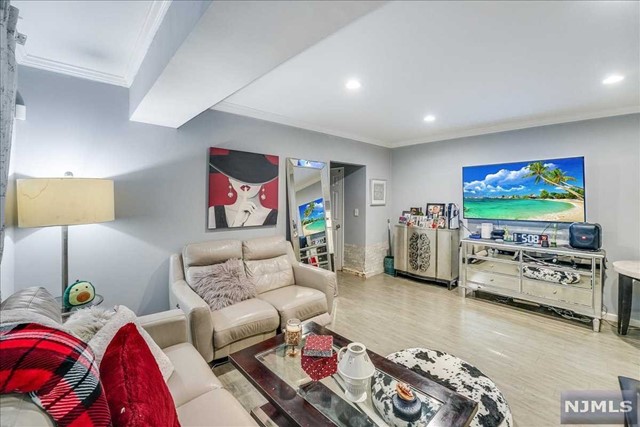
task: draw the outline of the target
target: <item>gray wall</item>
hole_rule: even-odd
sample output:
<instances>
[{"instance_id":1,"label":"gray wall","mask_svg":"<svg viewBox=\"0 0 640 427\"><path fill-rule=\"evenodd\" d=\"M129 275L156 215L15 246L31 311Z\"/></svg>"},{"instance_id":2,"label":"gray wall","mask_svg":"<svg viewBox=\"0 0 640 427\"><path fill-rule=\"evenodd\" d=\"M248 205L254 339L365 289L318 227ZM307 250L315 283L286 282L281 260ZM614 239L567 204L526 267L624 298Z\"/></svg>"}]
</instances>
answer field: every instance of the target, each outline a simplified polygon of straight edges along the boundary
<instances>
[{"instance_id":1,"label":"gray wall","mask_svg":"<svg viewBox=\"0 0 640 427\"><path fill-rule=\"evenodd\" d=\"M640 259L640 114L630 115L528 129L438 142L392 150L392 211L396 217L402 210L412 206L424 206L427 201L455 202L461 207L462 197L462 166L538 159L577 156L585 156L587 221L600 223L603 228L603 248L607 251L610 269L604 291L604 302L610 313L617 313L617 276L613 272L611 262L624 259ZM640 319L640 291L634 294L634 319Z\"/></svg>"},{"instance_id":2,"label":"gray wall","mask_svg":"<svg viewBox=\"0 0 640 427\"><path fill-rule=\"evenodd\" d=\"M111 223L70 227L70 279L79 278L92 281L105 297L105 305L124 304L141 314L162 310L168 308L168 258L171 253L179 251L185 243L213 239L240 239L277 234L285 235L285 157L294 157L316 160L366 164L368 177L390 179L390 150L341 138L220 112L207 111L177 130L128 121L129 102L127 89L28 68L20 67L19 87L28 107L28 120L17 123L17 137L13 161L16 177L62 176L69 169L78 177L107 177L115 180L116 204L116 221ZM213 146L280 155L279 217L277 226L242 230L206 232L207 149ZM15 289L41 284L57 295L60 291L60 228L52 227L39 229L15 229ZM368 243L384 242L388 208L367 207L366 235Z\"/></svg>"},{"instance_id":3,"label":"gray wall","mask_svg":"<svg viewBox=\"0 0 640 427\"><path fill-rule=\"evenodd\" d=\"M345 207L344 218L344 243L352 245L365 246L366 210L366 197L368 189L366 183L366 168L361 166L345 165L344 190L344 203ZM359 211L359 217L354 217L354 211L357 207Z\"/></svg>"},{"instance_id":4,"label":"gray wall","mask_svg":"<svg viewBox=\"0 0 640 427\"><path fill-rule=\"evenodd\" d=\"M296 192L296 201L297 207L323 197L322 186L320 181L318 181L306 187L301 189Z\"/></svg>"}]
</instances>

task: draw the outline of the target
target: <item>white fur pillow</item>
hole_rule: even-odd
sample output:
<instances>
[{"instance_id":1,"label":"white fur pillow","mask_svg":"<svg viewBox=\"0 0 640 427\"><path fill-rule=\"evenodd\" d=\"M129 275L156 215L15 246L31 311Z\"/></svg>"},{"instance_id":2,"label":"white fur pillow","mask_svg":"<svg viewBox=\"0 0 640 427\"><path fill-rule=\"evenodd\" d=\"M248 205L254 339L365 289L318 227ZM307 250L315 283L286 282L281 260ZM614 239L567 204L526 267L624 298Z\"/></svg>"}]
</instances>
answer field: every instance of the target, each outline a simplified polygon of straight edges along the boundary
<instances>
[{"instance_id":1,"label":"white fur pillow","mask_svg":"<svg viewBox=\"0 0 640 427\"><path fill-rule=\"evenodd\" d=\"M106 313L95 310L89 310L83 315L92 320L90 322L92 326L88 326L80 333L85 334L91 332L95 326L102 324L102 327L98 329L88 343L95 355L96 363L100 364L108 346L119 330L124 326L130 323L134 323L138 331L144 339L155 359L165 381L166 382L174 371L174 367L170 360L150 336L141 326L135 313L124 306L116 306L115 311L109 317Z\"/></svg>"},{"instance_id":2,"label":"white fur pillow","mask_svg":"<svg viewBox=\"0 0 640 427\"><path fill-rule=\"evenodd\" d=\"M93 337L111 318L115 313L115 311L102 308L95 306L81 309L74 311L64 324L75 336L88 343Z\"/></svg>"},{"instance_id":3,"label":"white fur pillow","mask_svg":"<svg viewBox=\"0 0 640 427\"><path fill-rule=\"evenodd\" d=\"M200 267L192 267L191 277L192 281L191 285L194 290L209 306L213 311L218 310L236 303L256 296L256 287L252 280L247 278L242 261L238 259L230 259L224 263Z\"/></svg>"}]
</instances>

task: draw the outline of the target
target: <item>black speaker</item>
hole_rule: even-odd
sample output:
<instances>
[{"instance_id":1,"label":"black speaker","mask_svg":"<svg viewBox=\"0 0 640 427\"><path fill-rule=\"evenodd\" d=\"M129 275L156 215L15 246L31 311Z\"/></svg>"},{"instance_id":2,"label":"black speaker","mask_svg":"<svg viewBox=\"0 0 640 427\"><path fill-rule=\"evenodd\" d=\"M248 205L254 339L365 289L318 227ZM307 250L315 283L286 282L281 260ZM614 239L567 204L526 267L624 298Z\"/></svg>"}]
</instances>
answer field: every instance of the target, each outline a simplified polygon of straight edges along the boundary
<instances>
[{"instance_id":1,"label":"black speaker","mask_svg":"<svg viewBox=\"0 0 640 427\"><path fill-rule=\"evenodd\" d=\"M569 240L570 246L576 249L587 250L598 250L601 248L602 240L602 229L600 225L583 222L577 222L571 224L569 228Z\"/></svg>"}]
</instances>

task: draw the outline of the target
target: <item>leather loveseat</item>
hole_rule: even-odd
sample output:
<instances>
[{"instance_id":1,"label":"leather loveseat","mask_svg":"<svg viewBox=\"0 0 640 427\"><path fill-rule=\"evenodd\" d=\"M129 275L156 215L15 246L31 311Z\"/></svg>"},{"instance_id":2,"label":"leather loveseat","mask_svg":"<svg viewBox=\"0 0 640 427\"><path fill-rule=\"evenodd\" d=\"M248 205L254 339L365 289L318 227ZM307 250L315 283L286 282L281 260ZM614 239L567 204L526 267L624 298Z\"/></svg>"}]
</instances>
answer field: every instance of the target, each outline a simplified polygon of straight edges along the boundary
<instances>
[{"instance_id":1,"label":"leather loveseat","mask_svg":"<svg viewBox=\"0 0 640 427\"><path fill-rule=\"evenodd\" d=\"M180 424L184 427L191 426L253 426L257 425L251 416L223 385L193 346L189 343L185 316L179 309L139 317L140 323L171 361L175 369L168 379L167 384L175 404ZM55 426L53 420L26 395L17 393L0 396L0 423L1 427L35 426Z\"/></svg>"},{"instance_id":2,"label":"leather loveseat","mask_svg":"<svg viewBox=\"0 0 640 427\"><path fill-rule=\"evenodd\" d=\"M297 318L303 321L312 320L322 325L330 323L334 295L336 287L336 273L297 262L291 244L282 237L274 236L243 241L227 240L187 244L181 253L171 256L170 273L170 301L172 307L182 309L186 314L193 344L207 362L225 357L232 353L264 340L275 335L278 329L282 329L288 319ZM189 285L194 273L200 268L224 262L233 258L242 259L247 276L256 284L258 294L256 298L248 299L216 311L211 311L208 305Z\"/></svg>"}]
</instances>

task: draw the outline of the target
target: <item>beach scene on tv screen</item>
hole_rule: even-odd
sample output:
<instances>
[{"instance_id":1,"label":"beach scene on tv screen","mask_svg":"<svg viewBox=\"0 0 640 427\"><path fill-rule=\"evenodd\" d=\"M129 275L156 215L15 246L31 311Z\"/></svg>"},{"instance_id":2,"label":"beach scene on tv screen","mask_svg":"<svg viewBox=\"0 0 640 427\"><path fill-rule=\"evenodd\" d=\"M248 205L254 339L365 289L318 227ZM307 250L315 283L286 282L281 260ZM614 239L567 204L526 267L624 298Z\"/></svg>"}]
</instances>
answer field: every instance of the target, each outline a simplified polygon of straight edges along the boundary
<instances>
[{"instance_id":1,"label":"beach scene on tv screen","mask_svg":"<svg viewBox=\"0 0 640 427\"><path fill-rule=\"evenodd\" d=\"M582 157L570 158L464 167L463 172L464 193L463 208L465 218L473 219L518 220L560 222L585 222L584 161Z\"/></svg>"},{"instance_id":2,"label":"beach scene on tv screen","mask_svg":"<svg viewBox=\"0 0 640 427\"><path fill-rule=\"evenodd\" d=\"M304 237L325 231L325 216L323 198L318 199L299 206L299 211Z\"/></svg>"}]
</instances>

